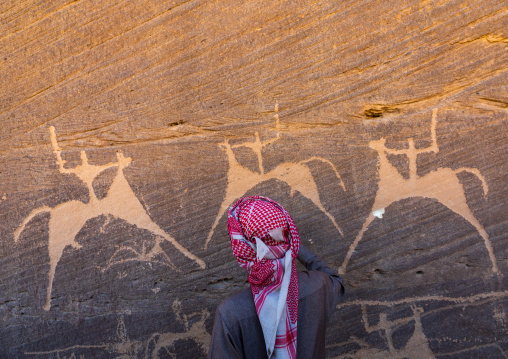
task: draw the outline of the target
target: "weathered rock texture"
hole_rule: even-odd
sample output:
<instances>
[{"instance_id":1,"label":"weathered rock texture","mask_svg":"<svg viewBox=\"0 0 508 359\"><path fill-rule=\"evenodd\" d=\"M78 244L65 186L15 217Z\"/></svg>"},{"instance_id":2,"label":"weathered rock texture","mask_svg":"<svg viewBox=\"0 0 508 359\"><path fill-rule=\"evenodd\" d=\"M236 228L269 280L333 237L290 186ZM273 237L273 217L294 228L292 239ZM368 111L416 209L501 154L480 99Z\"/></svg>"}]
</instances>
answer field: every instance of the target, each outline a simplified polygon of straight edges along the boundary
<instances>
[{"instance_id":1,"label":"weathered rock texture","mask_svg":"<svg viewBox=\"0 0 508 359\"><path fill-rule=\"evenodd\" d=\"M242 195L262 194L281 202L295 218L304 242L344 276L348 292L329 324L327 342L329 358L506 358L508 354L508 9L504 0L464 1L269 1L29 0L7 0L0 3L0 334L0 358L197 358L206 355L216 307L224 297L246 286L244 274L231 254L226 227L225 208Z\"/></svg>"}]
</instances>

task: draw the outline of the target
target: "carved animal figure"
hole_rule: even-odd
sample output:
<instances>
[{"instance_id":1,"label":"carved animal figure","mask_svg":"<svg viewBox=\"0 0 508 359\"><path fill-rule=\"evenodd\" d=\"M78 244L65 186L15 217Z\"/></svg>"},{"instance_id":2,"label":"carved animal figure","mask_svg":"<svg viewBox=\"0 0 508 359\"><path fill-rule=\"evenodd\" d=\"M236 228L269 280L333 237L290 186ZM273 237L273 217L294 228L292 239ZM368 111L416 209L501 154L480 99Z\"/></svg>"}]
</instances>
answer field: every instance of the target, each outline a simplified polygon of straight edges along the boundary
<instances>
[{"instance_id":1,"label":"carved animal figure","mask_svg":"<svg viewBox=\"0 0 508 359\"><path fill-rule=\"evenodd\" d=\"M196 312L189 315L181 314L181 302L175 301L173 304L172 308L176 315L176 320L184 324L184 332L174 333L153 334L148 342L147 348L152 348L150 359L159 359L162 351L169 355L176 358L176 356L170 351L174 346L177 341L189 339L195 341L205 354L208 353L211 337L205 326L205 322L210 315L209 311L205 309L200 312ZM189 322L194 316L200 319L189 326Z\"/></svg>"},{"instance_id":2,"label":"carved animal figure","mask_svg":"<svg viewBox=\"0 0 508 359\"><path fill-rule=\"evenodd\" d=\"M421 177L417 175L417 158L419 154L439 151L436 138L436 125L437 109L433 109L431 132L433 143L429 148L416 149L413 139L409 139L408 149L402 150L395 150L385 147L386 139L382 138L369 143L370 147L378 152L379 160L379 176L378 189L375 200L369 215L351 246L339 270L339 274L344 274L348 263L357 246L371 222L375 219L376 211L383 210L391 204L406 198L420 197L434 199L461 216L474 226L483 239L492 265L492 270L495 274L499 272L492 245L486 231L473 214L467 203L463 188L457 176L459 172L466 171L476 175L482 184L484 196L488 193L487 183L478 169L472 168L461 168L454 170L447 168L440 168ZM393 165L388 161L387 154L402 154L407 156L409 160L409 179L404 179Z\"/></svg>"},{"instance_id":3,"label":"carved animal figure","mask_svg":"<svg viewBox=\"0 0 508 359\"><path fill-rule=\"evenodd\" d=\"M206 248L213 235L215 229L219 221L232 203L243 195L249 190L258 184L271 179L276 179L284 182L288 184L291 190L290 194L293 195L297 191L310 200L330 219L337 230L342 236L344 234L336 222L334 217L325 209L320 200L318 188L308 167L303 164L315 160L327 163L331 166L340 182L341 187L345 190L345 187L340 176L333 163L325 159L318 157L314 157L295 163L283 163L265 174L262 164L261 150L266 145L273 142L274 140L263 143L260 142L258 133L256 133L256 141L252 143L243 143L232 147L227 140L218 146L226 151L229 163L229 167L227 175L228 181L226 193L211 230L208 235L205 245ZM253 171L241 165L236 159L233 149L242 146L249 147L257 154L259 167L259 173Z\"/></svg>"},{"instance_id":4,"label":"carved animal figure","mask_svg":"<svg viewBox=\"0 0 508 359\"><path fill-rule=\"evenodd\" d=\"M61 157L61 150L58 146L54 127L50 127L50 132L53 149L58 161L60 173L76 175L87 186L89 193L89 203L74 200L62 203L52 208L46 206L33 210L24 220L14 233L14 240L17 242L26 225L37 215L44 212L50 212L48 248L50 260L49 282L44 310L49 311L51 304L51 293L56 267L66 247L70 245L73 249L78 249L82 246L75 241L75 237L88 220L103 215L122 219L131 224L135 225L139 228L148 230L154 234L170 242L183 254L190 259L195 261L201 268L205 268L205 263L186 249L156 224L150 218L132 190L124 176L123 171L131 162L131 158L124 157L122 153L117 153L117 162L107 164L102 166L89 164L85 151L81 151L81 165L71 169L64 167L65 162ZM102 171L115 166L119 169L105 197L101 199L97 198L92 186L93 181Z\"/></svg>"}]
</instances>

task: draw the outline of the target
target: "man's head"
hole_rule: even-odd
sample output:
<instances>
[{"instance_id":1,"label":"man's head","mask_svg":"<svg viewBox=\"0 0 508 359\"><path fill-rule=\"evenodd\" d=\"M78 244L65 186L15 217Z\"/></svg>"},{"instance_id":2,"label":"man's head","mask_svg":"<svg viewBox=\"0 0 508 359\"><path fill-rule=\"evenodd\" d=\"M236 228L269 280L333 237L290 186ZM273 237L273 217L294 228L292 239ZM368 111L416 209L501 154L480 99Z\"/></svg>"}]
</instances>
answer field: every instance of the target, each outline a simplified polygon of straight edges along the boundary
<instances>
[{"instance_id":1,"label":"man's head","mask_svg":"<svg viewBox=\"0 0 508 359\"><path fill-rule=\"evenodd\" d=\"M289 225L285 210L280 205L273 201L264 199L251 198L247 197L238 202L235 211L239 223L241 224L243 233L248 241L255 243L255 238L261 239L266 245L289 244Z\"/></svg>"},{"instance_id":2,"label":"man's head","mask_svg":"<svg viewBox=\"0 0 508 359\"><path fill-rule=\"evenodd\" d=\"M298 231L292 218L282 206L276 202L268 198L259 196L243 197L230 207L228 219L228 229L232 243L234 253L237 259L246 259L245 256L249 257L259 251L260 241L271 250L265 258L270 259L281 258L290 248L295 259L298 251L300 241ZM235 251L235 246L241 244L247 245L252 250L242 251ZM239 261L241 266L245 268L242 262Z\"/></svg>"}]
</instances>

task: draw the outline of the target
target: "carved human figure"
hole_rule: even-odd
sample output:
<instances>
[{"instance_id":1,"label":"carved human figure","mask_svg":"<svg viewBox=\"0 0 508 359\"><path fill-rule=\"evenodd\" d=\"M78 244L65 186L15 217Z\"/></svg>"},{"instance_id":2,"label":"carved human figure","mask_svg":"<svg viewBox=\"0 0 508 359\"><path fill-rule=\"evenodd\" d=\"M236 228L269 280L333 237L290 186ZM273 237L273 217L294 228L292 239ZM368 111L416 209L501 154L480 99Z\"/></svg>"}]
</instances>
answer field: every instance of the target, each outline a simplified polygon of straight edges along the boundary
<instances>
[{"instance_id":1,"label":"carved human figure","mask_svg":"<svg viewBox=\"0 0 508 359\"><path fill-rule=\"evenodd\" d=\"M371 348L365 343L360 342L362 348L352 354L347 355L348 358L357 359L369 358L370 359L382 359L386 358L399 359L409 358L416 359L432 359L436 357L431 350L423 329L421 321L421 315L424 309L414 306L412 307L413 317L398 319L394 321L389 321L385 313L379 314L379 321L377 325L370 325L368 321L366 305L362 305L362 320L367 333L377 332L381 332L385 339L388 347L388 351L382 350L375 348ZM398 325L405 324L414 320L414 330L412 335L403 348L396 349L393 343L393 328Z\"/></svg>"},{"instance_id":2,"label":"carved human figure","mask_svg":"<svg viewBox=\"0 0 508 359\"><path fill-rule=\"evenodd\" d=\"M87 186L89 194L89 203L73 200L62 203L52 208L45 206L33 210L24 220L14 233L14 241L18 240L26 225L37 215L44 212L50 212L48 248L50 260L49 280L44 310L49 310L51 305L51 292L56 268L65 248L69 246L75 249L81 248L80 244L75 241L75 237L88 220L103 215L121 219L140 228L145 229L173 244L180 252L190 259L195 261L201 268L205 268L205 263L200 259L191 253L155 223L150 218L132 190L122 172L131 162L131 158L125 158L121 152L117 153L117 161L102 165L93 165L89 163L85 151L81 151L81 164L73 168L65 168L65 162L61 156L61 150L58 146L54 127L50 127L50 131L53 150L57 158L60 173L76 175ZM93 181L102 171L115 166L119 169L105 197L101 199L97 198L93 189Z\"/></svg>"},{"instance_id":3,"label":"carved human figure","mask_svg":"<svg viewBox=\"0 0 508 359\"><path fill-rule=\"evenodd\" d=\"M288 162L280 164L269 172L265 172L262 160L262 149L279 139L280 135L278 130L279 126L278 105L275 106L275 114L277 134L276 137L267 141L260 141L259 134L255 133L256 141L238 144L233 146L226 140L218 146L226 152L229 165L227 176L227 184L226 193L212 227L206 240L205 250L213 235L214 231L220 220L230 206L234 201L242 196L249 190L258 184L273 179L283 181L289 185L291 197L297 191L310 200L330 219L335 227L342 236L343 232L336 222L334 217L325 209L321 202L318 189L313 176L308 167L303 164L316 160L329 164L332 168L344 191L345 187L339 174L332 162L320 157L314 157L298 162ZM233 149L240 147L248 147L257 155L259 172L255 172L241 165L236 159Z\"/></svg>"},{"instance_id":4,"label":"carved human figure","mask_svg":"<svg viewBox=\"0 0 508 359\"><path fill-rule=\"evenodd\" d=\"M374 202L368 217L351 245L345 258L339 270L339 274L345 274L348 262L371 222L375 219L377 213L395 202L408 198L420 197L434 199L461 216L475 227L484 241L492 266L492 270L495 274L499 272L492 245L486 231L473 214L467 203L463 188L457 176L459 172L465 171L476 175L482 184L484 196L488 194L488 186L479 169L465 167L454 170L449 168L439 168L423 176L417 176L417 156L422 153L439 152L436 136L437 109L433 109L431 129L432 145L427 148L417 149L412 138L408 140L409 145L407 149L395 150L386 147L386 138L369 142L369 147L377 151L379 158L379 174L378 189ZM409 179L405 179L388 160L387 154L406 155L409 160Z\"/></svg>"}]
</instances>

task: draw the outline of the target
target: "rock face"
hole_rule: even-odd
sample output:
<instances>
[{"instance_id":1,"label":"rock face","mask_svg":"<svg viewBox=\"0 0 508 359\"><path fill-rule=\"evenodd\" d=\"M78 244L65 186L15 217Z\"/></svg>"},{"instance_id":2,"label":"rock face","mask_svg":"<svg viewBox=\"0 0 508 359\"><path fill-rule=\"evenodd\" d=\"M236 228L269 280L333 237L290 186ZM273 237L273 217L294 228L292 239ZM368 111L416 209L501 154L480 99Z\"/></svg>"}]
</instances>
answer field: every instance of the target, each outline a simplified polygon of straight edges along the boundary
<instances>
[{"instance_id":1,"label":"rock face","mask_svg":"<svg viewBox=\"0 0 508 359\"><path fill-rule=\"evenodd\" d=\"M281 202L294 217L304 243L341 273L348 287L327 328L328 358L505 358L508 354L508 140L508 14L505 1L283 1L97 1L91 0L9 1L0 4L0 80L0 153L0 358L200 358L207 353L216 306L229 294L246 287L246 275L232 256L226 229L226 208L242 195L262 194Z\"/></svg>"}]
</instances>

